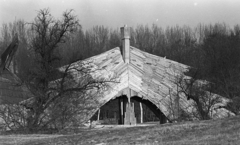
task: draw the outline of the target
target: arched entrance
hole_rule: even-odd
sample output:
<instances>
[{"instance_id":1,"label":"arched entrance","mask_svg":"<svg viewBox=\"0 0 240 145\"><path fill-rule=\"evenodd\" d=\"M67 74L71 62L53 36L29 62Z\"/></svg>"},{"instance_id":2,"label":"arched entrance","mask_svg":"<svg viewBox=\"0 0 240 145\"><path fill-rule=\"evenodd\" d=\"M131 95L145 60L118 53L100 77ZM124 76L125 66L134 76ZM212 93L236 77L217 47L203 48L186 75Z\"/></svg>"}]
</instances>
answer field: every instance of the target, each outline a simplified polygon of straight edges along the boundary
<instances>
[{"instance_id":1,"label":"arched entrance","mask_svg":"<svg viewBox=\"0 0 240 145\"><path fill-rule=\"evenodd\" d=\"M161 111L158 107L148 100L140 98L141 97L135 96L131 97L130 100L131 107L129 107L128 99L126 95L123 95L111 100L101 107L94 115L91 119L92 120L98 120L102 124L130 124L133 122L139 123L152 122L160 122L160 124L166 123L168 119L167 118ZM132 121L128 122L126 118L127 118L130 117ZM126 111L126 110L130 110L131 111ZM127 113L127 112L131 112L132 113Z\"/></svg>"},{"instance_id":2,"label":"arched entrance","mask_svg":"<svg viewBox=\"0 0 240 145\"><path fill-rule=\"evenodd\" d=\"M162 124L166 123L168 119L167 118L156 105L154 105L151 101L144 99L141 98L137 96L133 96L132 98L131 96L131 100L138 102L137 104L139 104L139 108L141 109L141 108L140 104L144 104L155 116L156 117L157 117L160 122L160 124ZM148 113L149 111L146 112ZM145 114L147 115L149 114ZM151 117L150 115L149 117ZM143 114L144 116L144 113Z\"/></svg>"}]
</instances>

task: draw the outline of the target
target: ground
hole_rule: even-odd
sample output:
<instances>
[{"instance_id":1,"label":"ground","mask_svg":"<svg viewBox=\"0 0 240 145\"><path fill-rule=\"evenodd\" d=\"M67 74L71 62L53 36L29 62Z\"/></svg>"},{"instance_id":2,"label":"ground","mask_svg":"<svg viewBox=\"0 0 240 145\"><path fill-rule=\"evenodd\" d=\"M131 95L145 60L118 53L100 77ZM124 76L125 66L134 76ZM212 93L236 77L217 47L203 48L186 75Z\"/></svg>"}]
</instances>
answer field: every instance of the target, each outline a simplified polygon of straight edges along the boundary
<instances>
[{"instance_id":1,"label":"ground","mask_svg":"<svg viewBox=\"0 0 240 145\"><path fill-rule=\"evenodd\" d=\"M221 144L225 145L230 144L230 145L234 144L239 145L240 143L240 116L228 118L215 120L201 121L185 122L159 125L141 126L131 127L113 127L99 126L102 128L94 129L77 130L70 132L65 132L61 134L47 135L40 134L28 135L0 135L0 144L3 145L69 145L76 145L81 144L85 145L90 144L98 145L113 144L156 144L154 145L163 144L187 145L200 144L207 144L214 145Z\"/></svg>"}]
</instances>

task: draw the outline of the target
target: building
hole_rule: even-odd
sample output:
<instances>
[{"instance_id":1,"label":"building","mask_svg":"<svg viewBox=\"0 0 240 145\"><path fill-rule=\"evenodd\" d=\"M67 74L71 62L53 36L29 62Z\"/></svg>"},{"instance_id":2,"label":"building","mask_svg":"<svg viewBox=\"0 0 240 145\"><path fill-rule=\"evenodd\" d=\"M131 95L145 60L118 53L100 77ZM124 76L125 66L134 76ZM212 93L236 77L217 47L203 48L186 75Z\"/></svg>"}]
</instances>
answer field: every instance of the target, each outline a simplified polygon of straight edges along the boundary
<instances>
[{"instance_id":1,"label":"building","mask_svg":"<svg viewBox=\"0 0 240 145\"><path fill-rule=\"evenodd\" d=\"M177 83L179 78L190 78L183 73L188 71L190 67L186 65L161 57L147 53L131 46L130 45L130 28L126 26L121 28L122 45L121 48L117 47L105 52L82 61L73 62L72 67L83 67L91 70L90 77L97 80L112 80L107 82L107 86L100 88L100 90L93 89L88 91L88 95L91 95L93 100L89 100L89 105L93 106L91 110L86 110L85 120L89 120L100 108L110 101L116 99L118 100L118 108L119 124L137 124L134 104L133 102L138 102L141 110L141 123L143 117L142 108L142 104L146 105L159 119L160 123L171 122L175 120L180 116L181 112L185 112L189 114L194 111L193 102L192 100L188 100L184 94L179 92L178 84ZM19 41L16 40L6 49L1 58L0 93L0 104L10 104L8 103L16 104L28 98L33 98L30 91L21 83L13 73L7 69L6 64L10 64L12 56L13 56ZM218 106L224 106L227 100L222 97L221 103L215 104L211 109L212 115L211 113L212 118L224 117L228 115L228 111L223 108L219 108ZM73 71L74 81L82 81L87 78L77 71ZM216 97L216 94L212 94L211 97ZM64 71L64 66L60 70Z\"/></svg>"},{"instance_id":2,"label":"building","mask_svg":"<svg viewBox=\"0 0 240 145\"><path fill-rule=\"evenodd\" d=\"M134 47L130 46L130 28L126 26L121 28L122 45L121 48L118 47L105 52L82 61L74 62L75 67L80 67L84 66L96 71L92 71L91 76L96 79L102 78L107 80L115 77L115 82L109 82L107 87L96 93L92 93L98 102L95 106L96 110L89 111L89 118L102 106L111 100L118 98L119 104L120 124L136 124L136 118L132 101L133 100L143 103L149 107L153 111L156 116L160 118L160 123L171 122L180 116L179 112L183 111L190 114L194 109L192 100L188 100L186 96L182 93L179 94L177 82L179 78L190 78L189 76L185 76L184 73L188 71L190 67L186 65L142 51ZM222 108L217 110L217 107L225 104L227 100L222 97L222 102L217 104L211 108L213 113L211 115L213 118L218 117L222 117L227 115L228 111ZM84 79L76 73L75 76L77 80ZM215 93L210 97L216 97Z\"/></svg>"}]
</instances>

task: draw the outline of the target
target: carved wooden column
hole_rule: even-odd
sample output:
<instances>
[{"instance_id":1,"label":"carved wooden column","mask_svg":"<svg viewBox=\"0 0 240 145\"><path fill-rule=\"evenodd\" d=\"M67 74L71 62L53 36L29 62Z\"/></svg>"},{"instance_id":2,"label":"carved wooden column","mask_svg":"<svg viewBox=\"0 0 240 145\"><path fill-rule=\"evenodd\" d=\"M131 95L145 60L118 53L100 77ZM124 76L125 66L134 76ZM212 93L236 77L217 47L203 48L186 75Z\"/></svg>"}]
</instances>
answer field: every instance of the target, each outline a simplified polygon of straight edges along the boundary
<instances>
[{"instance_id":1,"label":"carved wooden column","mask_svg":"<svg viewBox=\"0 0 240 145\"><path fill-rule=\"evenodd\" d=\"M136 120L134 108L134 103L132 103L130 97L131 99L132 94L131 96L131 90L128 88L124 90L124 94L127 96L128 100L128 102L126 104L126 108L124 120L124 124L127 125L136 125Z\"/></svg>"}]
</instances>

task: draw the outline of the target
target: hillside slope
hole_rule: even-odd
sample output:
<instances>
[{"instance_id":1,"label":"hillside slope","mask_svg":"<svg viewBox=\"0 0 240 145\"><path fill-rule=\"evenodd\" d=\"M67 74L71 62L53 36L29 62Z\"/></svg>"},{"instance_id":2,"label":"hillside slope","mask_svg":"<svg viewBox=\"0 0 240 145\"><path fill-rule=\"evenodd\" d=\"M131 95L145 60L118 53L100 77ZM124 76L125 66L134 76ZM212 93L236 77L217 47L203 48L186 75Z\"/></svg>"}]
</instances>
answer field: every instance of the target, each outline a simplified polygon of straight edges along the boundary
<instances>
[{"instance_id":1,"label":"hillside slope","mask_svg":"<svg viewBox=\"0 0 240 145\"><path fill-rule=\"evenodd\" d=\"M240 116L236 116L238 117L234 117L216 120L201 121L178 123L139 127L119 128L97 129L90 129L78 132L74 134L54 135L6 135L0 136L0 143L8 145L12 144L37 145L56 145L54 144L60 145L97 144L156 144L177 144L175 145L184 144L190 144L188 145L197 144L236 144L240 144Z\"/></svg>"}]
</instances>

